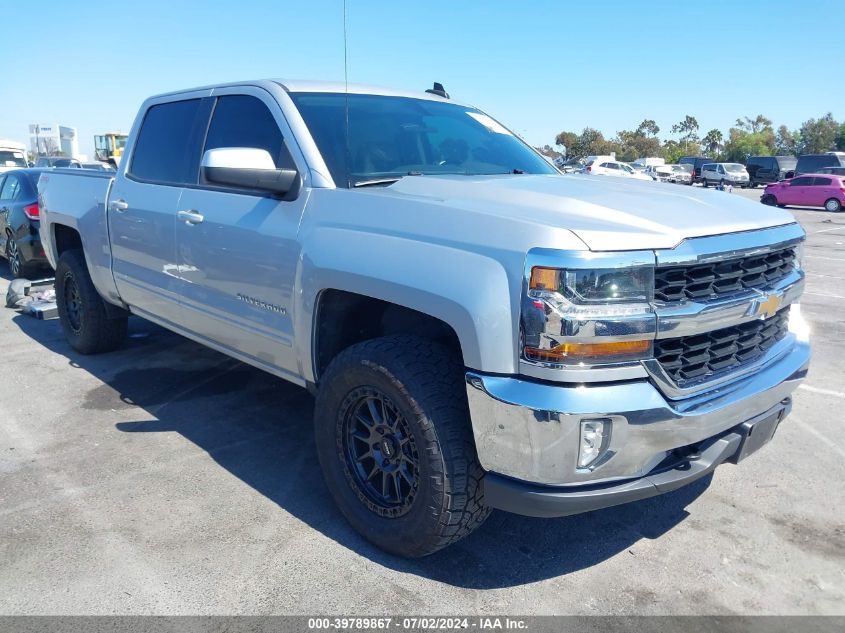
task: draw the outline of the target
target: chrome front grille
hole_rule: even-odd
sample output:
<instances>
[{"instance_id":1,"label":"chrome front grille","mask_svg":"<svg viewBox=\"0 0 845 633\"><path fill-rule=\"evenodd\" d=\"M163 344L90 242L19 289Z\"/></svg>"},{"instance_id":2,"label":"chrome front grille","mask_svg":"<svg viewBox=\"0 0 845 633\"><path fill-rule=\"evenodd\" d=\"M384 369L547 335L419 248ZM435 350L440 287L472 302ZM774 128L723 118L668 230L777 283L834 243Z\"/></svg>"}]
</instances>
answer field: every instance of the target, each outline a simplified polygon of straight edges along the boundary
<instances>
[{"instance_id":1,"label":"chrome front grille","mask_svg":"<svg viewBox=\"0 0 845 633\"><path fill-rule=\"evenodd\" d=\"M655 272L655 297L658 301L671 302L686 300L705 301L737 293L747 289L758 288L770 285L787 276L795 267L795 248L791 247L769 253L722 260L712 263L658 267Z\"/></svg>"},{"instance_id":2,"label":"chrome front grille","mask_svg":"<svg viewBox=\"0 0 845 633\"><path fill-rule=\"evenodd\" d=\"M785 307L768 320L757 320L700 334L675 338L660 339L655 342L655 357L665 372L680 386L687 382L705 379L713 375L736 370L762 357L766 352L786 335L788 330L789 307Z\"/></svg>"}]
</instances>

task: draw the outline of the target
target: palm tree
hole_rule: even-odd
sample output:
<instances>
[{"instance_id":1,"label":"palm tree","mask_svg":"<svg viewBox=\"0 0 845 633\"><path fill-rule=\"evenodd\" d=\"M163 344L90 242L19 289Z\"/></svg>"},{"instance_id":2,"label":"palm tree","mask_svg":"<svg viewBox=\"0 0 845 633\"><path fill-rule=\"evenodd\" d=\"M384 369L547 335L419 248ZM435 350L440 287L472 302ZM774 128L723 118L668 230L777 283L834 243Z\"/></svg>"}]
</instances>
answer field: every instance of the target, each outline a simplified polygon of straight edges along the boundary
<instances>
[{"instance_id":1,"label":"palm tree","mask_svg":"<svg viewBox=\"0 0 845 633\"><path fill-rule=\"evenodd\" d=\"M723 137L722 133L717 129L711 129L702 140L702 145L705 153L714 153L719 150L722 145Z\"/></svg>"}]
</instances>

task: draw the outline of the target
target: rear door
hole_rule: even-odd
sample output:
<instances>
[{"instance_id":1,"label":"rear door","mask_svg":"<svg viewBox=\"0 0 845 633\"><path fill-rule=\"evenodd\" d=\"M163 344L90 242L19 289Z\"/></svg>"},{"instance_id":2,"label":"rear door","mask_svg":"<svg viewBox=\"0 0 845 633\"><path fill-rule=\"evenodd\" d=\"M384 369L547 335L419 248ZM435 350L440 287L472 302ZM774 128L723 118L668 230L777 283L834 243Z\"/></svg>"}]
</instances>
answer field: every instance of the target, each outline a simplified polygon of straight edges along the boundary
<instances>
[{"instance_id":1,"label":"rear door","mask_svg":"<svg viewBox=\"0 0 845 633\"><path fill-rule=\"evenodd\" d=\"M204 182L200 172L197 184L185 189L178 210L191 213L190 219L178 219L176 233L184 313L182 317L191 331L211 343L247 356L251 363L285 374L299 374L293 347L293 288L299 253L297 234L307 195L304 187L298 194L276 197L261 191L223 187ZM298 150L280 107L267 91L253 87L215 89L212 114L202 152L222 147L240 147L264 149L269 152L277 168L295 168L302 174L308 174Z\"/></svg>"},{"instance_id":2,"label":"rear door","mask_svg":"<svg viewBox=\"0 0 845 633\"><path fill-rule=\"evenodd\" d=\"M141 315L168 322L174 322L179 318L178 274L175 231L176 213L184 184L197 169L203 101L200 93L150 102L135 136L130 156L121 162L120 171L110 193L108 214L115 284L123 300Z\"/></svg>"},{"instance_id":3,"label":"rear door","mask_svg":"<svg viewBox=\"0 0 845 633\"><path fill-rule=\"evenodd\" d=\"M815 206L823 206L828 199L833 198L839 198L838 191L834 187L834 179L829 177L814 177L812 185L808 189L808 204Z\"/></svg>"}]
</instances>

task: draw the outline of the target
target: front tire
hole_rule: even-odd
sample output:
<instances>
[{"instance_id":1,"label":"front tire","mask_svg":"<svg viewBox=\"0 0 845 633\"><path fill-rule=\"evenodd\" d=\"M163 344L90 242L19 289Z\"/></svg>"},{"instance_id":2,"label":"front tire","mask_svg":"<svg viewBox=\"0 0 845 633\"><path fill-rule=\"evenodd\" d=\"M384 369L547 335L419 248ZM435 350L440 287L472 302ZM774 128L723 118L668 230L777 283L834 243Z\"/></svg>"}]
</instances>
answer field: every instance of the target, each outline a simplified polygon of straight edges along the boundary
<instances>
[{"instance_id":1,"label":"front tire","mask_svg":"<svg viewBox=\"0 0 845 633\"><path fill-rule=\"evenodd\" d=\"M83 354L96 354L115 350L124 342L127 331L127 317L109 318L105 304L95 288L89 274L82 251L77 249L64 252L58 260L55 277L56 300L61 326L70 345L77 351Z\"/></svg>"},{"instance_id":2,"label":"front tire","mask_svg":"<svg viewBox=\"0 0 845 633\"><path fill-rule=\"evenodd\" d=\"M762 203L768 206L777 206L777 200L775 196L771 194L765 194L761 199Z\"/></svg>"},{"instance_id":3,"label":"front tire","mask_svg":"<svg viewBox=\"0 0 845 633\"><path fill-rule=\"evenodd\" d=\"M835 198L831 198L826 201L824 207L826 211L833 212L838 212L841 210L842 206L841 202Z\"/></svg>"},{"instance_id":4,"label":"front tire","mask_svg":"<svg viewBox=\"0 0 845 633\"><path fill-rule=\"evenodd\" d=\"M422 558L467 536L484 522L491 510L484 503L482 481L483 472L476 455L466 398L462 363L444 348L430 341L410 336L391 336L358 343L337 355L321 380L315 408L315 436L319 460L331 495L352 527L373 544L395 555Z\"/></svg>"}]
</instances>

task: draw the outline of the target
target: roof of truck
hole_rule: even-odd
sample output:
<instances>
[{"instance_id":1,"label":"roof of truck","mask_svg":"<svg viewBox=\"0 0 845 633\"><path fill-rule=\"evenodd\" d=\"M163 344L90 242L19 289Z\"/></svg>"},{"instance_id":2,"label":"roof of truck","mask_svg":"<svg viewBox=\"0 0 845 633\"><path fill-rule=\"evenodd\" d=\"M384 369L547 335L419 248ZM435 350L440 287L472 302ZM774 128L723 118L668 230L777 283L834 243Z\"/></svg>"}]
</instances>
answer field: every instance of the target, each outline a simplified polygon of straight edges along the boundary
<instances>
[{"instance_id":1,"label":"roof of truck","mask_svg":"<svg viewBox=\"0 0 845 633\"><path fill-rule=\"evenodd\" d=\"M426 93L424 88L418 91L404 90L366 84L324 81L277 79L264 79L260 80L249 80L202 86L159 94L152 97L155 98L195 91L242 86L265 86L269 83L277 84L290 93L311 92L342 93L347 92L351 94L367 94L404 97L437 101L454 101L430 93ZM468 105L458 102L454 102L463 105Z\"/></svg>"}]
</instances>

